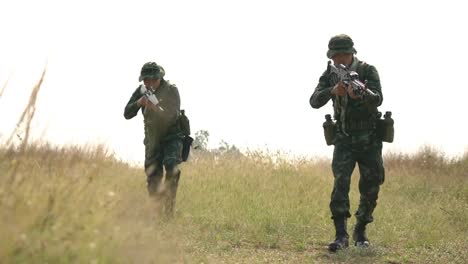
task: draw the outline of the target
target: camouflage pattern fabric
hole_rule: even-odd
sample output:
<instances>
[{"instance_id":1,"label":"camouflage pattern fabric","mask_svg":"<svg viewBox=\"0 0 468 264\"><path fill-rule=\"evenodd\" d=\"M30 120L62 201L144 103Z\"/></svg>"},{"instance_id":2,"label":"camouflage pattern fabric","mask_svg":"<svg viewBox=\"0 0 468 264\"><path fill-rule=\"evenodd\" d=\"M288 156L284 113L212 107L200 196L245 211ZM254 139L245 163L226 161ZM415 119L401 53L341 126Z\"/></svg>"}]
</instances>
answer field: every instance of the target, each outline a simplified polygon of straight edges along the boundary
<instances>
[{"instance_id":1,"label":"camouflage pattern fabric","mask_svg":"<svg viewBox=\"0 0 468 264\"><path fill-rule=\"evenodd\" d=\"M140 82L144 80L145 78L158 79L163 79L163 78L165 75L165 71L163 67L159 65L154 62L147 62L142 67L139 79Z\"/></svg>"},{"instance_id":2,"label":"camouflage pattern fabric","mask_svg":"<svg viewBox=\"0 0 468 264\"><path fill-rule=\"evenodd\" d=\"M349 53L356 54L357 52L355 48L354 47L354 43L352 39L348 36L344 34L340 34L340 35L335 36L330 39L328 46L329 49L327 53L327 57L331 59L332 58L337 54L340 53Z\"/></svg>"},{"instance_id":3,"label":"camouflage pattern fabric","mask_svg":"<svg viewBox=\"0 0 468 264\"><path fill-rule=\"evenodd\" d=\"M144 140L145 150L145 169L149 182L156 180L162 176L164 165L167 171L172 168L181 163L182 142L183 136L177 121L180 114L180 98L178 90L176 86L171 84L165 80L161 80L160 87L154 92L159 101L159 105L163 110L156 111L149 108L141 107L141 111L144 118L144 124L145 136ZM126 119L130 119L137 115L140 108L136 103L143 95L139 86L132 95L125 108L124 115Z\"/></svg>"},{"instance_id":4,"label":"camouflage pattern fabric","mask_svg":"<svg viewBox=\"0 0 468 264\"><path fill-rule=\"evenodd\" d=\"M150 194L154 194L158 189L163 177L163 165L166 171L166 181L171 181L174 175L173 175L172 171L176 166L182 162L181 154L182 150L182 140L179 136L175 136L165 141L156 148L152 148L146 145L145 152L145 172L147 176L147 182L148 190Z\"/></svg>"},{"instance_id":5,"label":"camouflage pattern fabric","mask_svg":"<svg viewBox=\"0 0 468 264\"><path fill-rule=\"evenodd\" d=\"M146 145L145 152L145 164L149 164L156 163L163 165L167 168L172 168L181 163L182 161L181 157L182 147L182 141L183 135L176 134L172 136L167 140L163 140L160 145Z\"/></svg>"},{"instance_id":6,"label":"camouflage pattern fabric","mask_svg":"<svg viewBox=\"0 0 468 264\"><path fill-rule=\"evenodd\" d=\"M356 218L363 223L369 223L373 221L372 214L377 204L379 190L385 179L384 167L382 157L382 143L376 139L376 134L372 131L362 131L362 132L347 136L338 132L333 155L332 168L334 176L334 184L331 196L330 209L332 213L332 218L351 217L350 211L349 192L352 173L356 163L359 165L360 176L359 181L360 201L358 209L356 213Z\"/></svg>"},{"instance_id":7,"label":"camouflage pattern fabric","mask_svg":"<svg viewBox=\"0 0 468 264\"><path fill-rule=\"evenodd\" d=\"M378 112L377 107L381 105L383 98L379 76L376 68L359 60L355 56L349 68L359 74L359 79L363 82L367 81L367 88L373 91L377 96L367 96L358 100L352 99L348 96L337 98L330 93L337 80L328 69L323 73L315 90L310 99L310 103L313 108L319 108L323 106L331 99L334 107L334 117L337 122L336 126L337 132L333 142L335 146L333 157L332 166L334 177L334 185L331 197L330 208L333 220L350 216L349 193L351 176L357 162L360 171L359 190L361 195L360 202L356 215L357 219L365 224L373 221L372 213L376 207L380 186L384 181L384 168L382 158L382 142L377 138L375 124ZM352 45L337 45L341 51L345 50L349 53L356 53ZM347 133L342 133L345 127ZM332 51L333 45L329 45Z\"/></svg>"}]
</instances>

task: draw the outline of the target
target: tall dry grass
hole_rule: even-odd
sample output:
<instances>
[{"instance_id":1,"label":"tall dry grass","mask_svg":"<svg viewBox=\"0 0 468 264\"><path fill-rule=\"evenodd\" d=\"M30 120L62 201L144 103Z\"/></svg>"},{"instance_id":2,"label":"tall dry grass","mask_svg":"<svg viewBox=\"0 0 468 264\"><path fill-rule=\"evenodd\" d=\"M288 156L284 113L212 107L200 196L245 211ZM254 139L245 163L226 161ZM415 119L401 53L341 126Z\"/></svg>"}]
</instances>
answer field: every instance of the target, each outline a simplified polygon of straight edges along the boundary
<instances>
[{"instance_id":1,"label":"tall dry grass","mask_svg":"<svg viewBox=\"0 0 468 264\"><path fill-rule=\"evenodd\" d=\"M326 245L332 239L333 233L328 206L332 182L330 167L327 161L300 160L292 161L266 153L256 152L241 156L194 152L191 161L183 165L175 218L168 221L158 214L157 205L146 195L144 170L119 162L103 148L59 147L44 145L28 145L23 152L4 148L0 153L0 171L8 173L18 161L22 164L17 171L17 180L8 191L3 176L0 191L0 237L0 263L28 263L32 260L46 263L236 263L305 263L309 262L394 263L465 263L467 256L468 183L466 172L466 156L456 160L447 160L414 170L411 164L425 164L423 157L437 154L423 150L413 156L395 155L387 158L387 177L382 189L375 215L376 221L370 226L369 235L374 247L366 251L351 250L332 255L326 251ZM352 208L357 209L357 173L353 178L351 196ZM406 156L406 161L396 162Z\"/></svg>"},{"instance_id":2,"label":"tall dry grass","mask_svg":"<svg viewBox=\"0 0 468 264\"><path fill-rule=\"evenodd\" d=\"M369 226L369 235L373 246L366 250L349 249L337 254L327 253L326 246L333 237L333 229L328 206L333 178L328 160L310 159L288 159L280 153L251 152L244 155L236 153L215 153L194 151L189 162L182 164L182 175L177 200L177 210L174 219L166 219L157 212L158 205L146 195L144 171L119 161L102 146L55 146L50 144L26 141L24 145L0 145L0 263L467 263L468 197L468 154L458 158L449 159L435 149L425 147L415 154L395 153L385 156L386 181L381 190L374 223ZM350 196L352 209L356 210L359 197L357 189L358 174L354 174ZM32 110L23 115L28 123L34 115Z\"/></svg>"},{"instance_id":3,"label":"tall dry grass","mask_svg":"<svg viewBox=\"0 0 468 264\"><path fill-rule=\"evenodd\" d=\"M12 133L8 140L4 143L6 147L11 149L15 147L21 152L24 152L29 140L31 123L33 119L35 114L37 97L46 74L46 69L45 67L37 84L33 88L31 93L27 104L17 123L16 128ZM8 181L6 184L11 184L15 179L16 174L17 170L21 163L15 162L13 165L13 169L9 170ZM13 142L15 135L19 138L20 142L19 146L14 146ZM8 80L0 92L0 97L1 97L8 83ZM25 131L23 137L20 136L18 131Z\"/></svg>"},{"instance_id":4,"label":"tall dry grass","mask_svg":"<svg viewBox=\"0 0 468 264\"><path fill-rule=\"evenodd\" d=\"M46 144L39 146L27 146L23 152L10 150L2 151L1 156L0 171L11 171L17 162L21 164L16 171L16 178L20 179L9 185L2 181L0 191L0 214L2 226L0 232L2 239L0 243L0 263L28 263L32 262L47 263L115 263L118 259L125 263L133 259L134 252L142 249L137 245L142 237L145 242L159 239L159 235L149 231L154 229L152 220L156 218L147 213L155 210L153 205L139 189L144 188L143 182L135 180L139 171L117 161L102 148L92 148L70 147L58 148ZM172 247L163 244L154 247L172 253ZM168 254L163 254L162 259L172 257ZM120 253L125 246L125 255ZM126 182L123 186L122 178L126 178ZM139 210L134 210L136 203ZM151 255L150 249L146 255ZM162 257L156 256L158 260Z\"/></svg>"},{"instance_id":5,"label":"tall dry grass","mask_svg":"<svg viewBox=\"0 0 468 264\"><path fill-rule=\"evenodd\" d=\"M1 87L0 90L0 97L2 96L5 90L8 85L9 81L9 79L7 79Z\"/></svg>"}]
</instances>

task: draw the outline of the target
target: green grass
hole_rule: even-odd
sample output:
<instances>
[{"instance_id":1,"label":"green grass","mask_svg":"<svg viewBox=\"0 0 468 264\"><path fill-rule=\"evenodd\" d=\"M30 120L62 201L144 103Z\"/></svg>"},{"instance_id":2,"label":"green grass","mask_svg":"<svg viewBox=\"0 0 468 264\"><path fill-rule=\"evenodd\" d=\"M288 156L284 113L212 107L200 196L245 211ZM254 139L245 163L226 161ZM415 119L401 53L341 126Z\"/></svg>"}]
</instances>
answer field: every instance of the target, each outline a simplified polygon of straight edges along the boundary
<instances>
[{"instance_id":1,"label":"green grass","mask_svg":"<svg viewBox=\"0 0 468 264\"><path fill-rule=\"evenodd\" d=\"M0 151L0 263L468 263L468 156L450 160L430 148L425 148L415 155L391 154L386 156L386 181L382 187L374 216L376 220L369 227L368 234L373 247L364 250L352 248L331 255L325 248L335 235L328 207L333 178L329 162L325 160L287 160L279 154L253 152L245 156L194 152L189 162L183 164L175 218L169 221L157 213L158 205L147 196L143 169L129 166L108 155L103 148L55 147L36 144L21 151L8 150L4 146ZM354 174L350 193L352 210L356 210L358 199L357 181L360 174ZM350 229L355 220L350 218Z\"/></svg>"}]
</instances>

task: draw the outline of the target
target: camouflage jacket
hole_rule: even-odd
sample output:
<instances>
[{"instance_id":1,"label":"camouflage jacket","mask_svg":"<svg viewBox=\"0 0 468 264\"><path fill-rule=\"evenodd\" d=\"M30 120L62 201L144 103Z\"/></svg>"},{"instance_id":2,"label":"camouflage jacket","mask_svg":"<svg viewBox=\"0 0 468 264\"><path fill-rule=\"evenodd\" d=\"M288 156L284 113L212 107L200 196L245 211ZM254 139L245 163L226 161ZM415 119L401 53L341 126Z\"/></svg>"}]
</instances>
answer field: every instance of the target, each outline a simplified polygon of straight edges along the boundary
<instances>
[{"instance_id":1,"label":"camouflage jacket","mask_svg":"<svg viewBox=\"0 0 468 264\"><path fill-rule=\"evenodd\" d=\"M154 142L150 145L158 145L166 136L177 134L179 131L177 120L180 114L180 98L178 90L176 86L169 83L168 81L162 80L159 88L154 93L159 101L159 105L163 110L159 109L156 111L149 108L141 107L137 106L137 102L143 95L140 85L133 93L125 108L124 115L125 119L130 119L136 116L140 108L144 118L145 138L145 146L150 142Z\"/></svg>"},{"instance_id":2,"label":"camouflage jacket","mask_svg":"<svg viewBox=\"0 0 468 264\"><path fill-rule=\"evenodd\" d=\"M334 117L338 124L338 128L342 124L344 129L344 126L348 126L350 122L366 122L370 123L375 120L377 113L377 107L381 105L383 100L383 95L381 89L380 79L376 68L373 66L361 61L354 57L351 65L349 69L358 73L360 81L365 82L367 81L367 88L375 93L377 96L365 96L361 99L352 100L349 96L337 97L332 95L331 90L338 81L330 72L328 68L322 75L317 86L310 99L310 103L313 108L319 108L323 106L332 98L334 111Z\"/></svg>"}]
</instances>

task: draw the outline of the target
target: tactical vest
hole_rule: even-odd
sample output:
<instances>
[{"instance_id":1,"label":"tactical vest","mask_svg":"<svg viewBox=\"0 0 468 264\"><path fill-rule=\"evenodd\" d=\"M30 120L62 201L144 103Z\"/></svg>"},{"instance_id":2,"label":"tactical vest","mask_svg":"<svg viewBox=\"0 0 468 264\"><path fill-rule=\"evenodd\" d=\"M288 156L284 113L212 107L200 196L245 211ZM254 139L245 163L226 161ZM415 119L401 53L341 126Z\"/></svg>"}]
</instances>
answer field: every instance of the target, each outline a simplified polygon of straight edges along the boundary
<instances>
[{"instance_id":1,"label":"tactical vest","mask_svg":"<svg viewBox=\"0 0 468 264\"><path fill-rule=\"evenodd\" d=\"M360 100L348 100L348 103L346 107L345 119L346 125L345 125L347 132L351 132L359 130L366 130L375 129L376 121L378 114L378 110L376 106L364 103L364 101ZM368 76L369 69L369 65L363 61L359 61L356 70L359 76L359 80L362 82L365 82ZM340 114L335 112L335 120L341 121ZM340 128L340 125L336 126Z\"/></svg>"},{"instance_id":2,"label":"tactical vest","mask_svg":"<svg viewBox=\"0 0 468 264\"><path fill-rule=\"evenodd\" d=\"M174 118L170 116L169 117L165 111L155 111L148 109L143 108L144 123L145 135L145 144L153 147L157 149L162 141L167 138L168 135L178 133L177 120L178 116ZM167 94L171 88L171 85L166 82L161 83L161 87L155 92L159 100L165 100Z\"/></svg>"}]
</instances>

